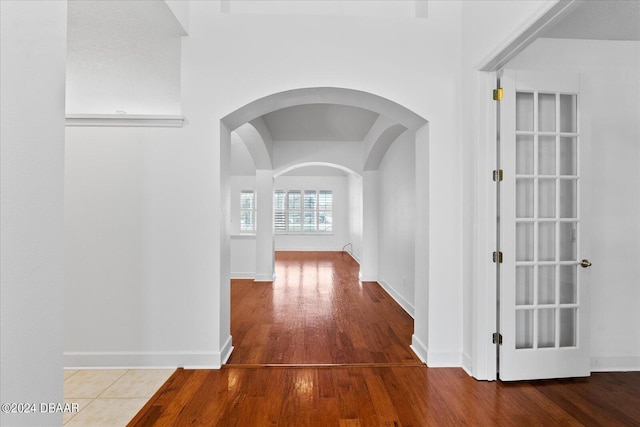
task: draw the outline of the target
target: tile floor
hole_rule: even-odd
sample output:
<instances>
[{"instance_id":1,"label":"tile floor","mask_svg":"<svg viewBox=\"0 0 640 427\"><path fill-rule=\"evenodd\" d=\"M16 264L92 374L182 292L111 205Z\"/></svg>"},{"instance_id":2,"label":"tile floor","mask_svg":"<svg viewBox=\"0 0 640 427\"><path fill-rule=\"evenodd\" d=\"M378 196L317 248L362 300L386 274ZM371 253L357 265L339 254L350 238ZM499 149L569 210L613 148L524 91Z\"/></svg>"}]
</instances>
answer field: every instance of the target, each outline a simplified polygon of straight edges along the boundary
<instances>
[{"instance_id":1,"label":"tile floor","mask_svg":"<svg viewBox=\"0 0 640 427\"><path fill-rule=\"evenodd\" d=\"M64 401L71 404L77 403L80 410L76 413L64 413L63 423L65 427L107 427L125 426L171 375L175 370L167 369L93 369L89 370L64 370Z\"/></svg>"}]
</instances>

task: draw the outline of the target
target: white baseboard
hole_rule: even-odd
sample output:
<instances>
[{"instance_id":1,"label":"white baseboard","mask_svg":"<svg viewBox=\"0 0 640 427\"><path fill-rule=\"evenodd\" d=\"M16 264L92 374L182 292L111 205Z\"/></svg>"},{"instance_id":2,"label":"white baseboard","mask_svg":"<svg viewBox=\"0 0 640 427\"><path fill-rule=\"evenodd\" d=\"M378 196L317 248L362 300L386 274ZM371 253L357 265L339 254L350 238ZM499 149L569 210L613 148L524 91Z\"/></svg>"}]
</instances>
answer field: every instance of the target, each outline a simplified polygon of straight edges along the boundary
<instances>
[{"instance_id":1,"label":"white baseboard","mask_svg":"<svg viewBox=\"0 0 640 427\"><path fill-rule=\"evenodd\" d=\"M232 272L230 275L231 279L254 279L255 273L253 272L241 273L243 272Z\"/></svg>"},{"instance_id":2,"label":"white baseboard","mask_svg":"<svg viewBox=\"0 0 640 427\"><path fill-rule=\"evenodd\" d=\"M462 355L462 367L469 376L473 376L473 365L471 356L468 354L463 352Z\"/></svg>"},{"instance_id":3,"label":"white baseboard","mask_svg":"<svg viewBox=\"0 0 640 427\"><path fill-rule=\"evenodd\" d=\"M227 339L220 352L220 367L227 362L232 353L233 349L232 342L232 336L229 336Z\"/></svg>"},{"instance_id":4,"label":"white baseboard","mask_svg":"<svg viewBox=\"0 0 640 427\"><path fill-rule=\"evenodd\" d=\"M358 256L351 252L347 251L343 251L350 255L358 264L360 264L360 260Z\"/></svg>"},{"instance_id":5,"label":"white baseboard","mask_svg":"<svg viewBox=\"0 0 640 427\"><path fill-rule=\"evenodd\" d=\"M430 350L427 355L427 366L432 367L462 367L462 353L458 351L444 350Z\"/></svg>"},{"instance_id":6,"label":"white baseboard","mask_svg":"<svg viewBox=\"0 0 640 427\"><path fill-rule=\"evenodd\" d=\"M313 247L284 247L282 248L276 248L274 252L342 252L342 248L335 248L325 247L321 248Z\"/></svg>"},{"instance_id":7,"label":"white baseboard","mask_svg":"<svg viewBox=\"0 0 640 427\"><path fill-rule=\"evenodd\" d=\"M617 372L640 371L640 356L591 356L591 372Z\"/></svg>"},{"instance_id":8,"label":"white baseboard","mask_svg":"<svg viewBox=\"0 0 640 427\"><path fill-rule=\"evenodd\" d=\"M256 274L254 278L254 281L257 282L270 282L274 281L276 277L275 273L270 275L268 274Z\"/></svg>"},{"instance_id":9,"label":"white baseboard","mask_svg":"<svg viewBox=\"0 0 640 427\"><path fill-rule=\"evenodd\" d=\"M426 364L428 352L426 345L414 334L412 336L412 343L410 347L416 355L422 362Z\"/></svg>"},{"instance_id":10,"label":"white baseboard","mask_svg":"<svg viewBox=\"0 0 640 427\"><path fill-rule=\"evenodd\" d=\"M172 368L183 367L187 369L219 369L229 356L231 352L230 341L228 341L229 348L222 349L227 353L224 360L220 352L183 352L179 351L173 352L65 352L63 356L65 369L104 368L137 368Z\"/></svg>"},{"instance_id":11,"label":"white baseboard","mask_svg":"<svg viewBox=\"0 0 640 427\"><path fill-rule=\"evenodd\" d=\"M379 277L378 282L381 286L413 319L415 310L414 306L408 301L390 285L386 281Z\"/></svg>"}]
</instances>

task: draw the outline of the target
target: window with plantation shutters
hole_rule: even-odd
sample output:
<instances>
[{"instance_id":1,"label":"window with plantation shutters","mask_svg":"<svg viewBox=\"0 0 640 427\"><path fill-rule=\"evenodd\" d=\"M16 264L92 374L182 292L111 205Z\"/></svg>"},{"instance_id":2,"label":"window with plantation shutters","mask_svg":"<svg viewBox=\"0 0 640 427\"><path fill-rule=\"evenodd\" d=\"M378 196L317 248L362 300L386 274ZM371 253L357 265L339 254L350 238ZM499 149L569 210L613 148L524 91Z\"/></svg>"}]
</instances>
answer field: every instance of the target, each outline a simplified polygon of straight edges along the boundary
<instances>
[{"instance_id":1,"label":"window with plantation shutters","mask_svg":"<svg viewBox=\"0 0 640 427\"><path fill-rule=\"evenodd\" d=\"M328 190L276 190L274 193L274 228L277 233L321 233L332 232L332 191Z\"/></svg>"},{"instance_id":2,"label":"window with plantation shutters","mask_svg":"<svg viewBox=\"0 0 640 427\"><path fill-rule=\"evenodd\" d=\"M256 201L255 192L252 190L242 190L240 196L240 233L252 233L256 231Z\"/></svg>"},{"instance_id":3,"label":"window with plantation shutters","mask_svg":"<svg viewBox=\"0 0 640 427\"><path fill-rule=\"evenodd\" d=\"M274 193L274 228L276 232L285 232L287 228L286 227L286 211L285 207L286 205L285 200L286 196L286 192L281 190L276 190Z\"/></svg>"},{"instance_id":4,"label":"window with plantation shutters","mask_svg":"<svg viewBox=\"0 0 640 427\"><path fill-rule=\"evenodd\" d=\"M332 226L332 192L330 191L323 190L318 192L318 231L323 232L329 232L333 231Z\"/></svg>"}]
</instances>

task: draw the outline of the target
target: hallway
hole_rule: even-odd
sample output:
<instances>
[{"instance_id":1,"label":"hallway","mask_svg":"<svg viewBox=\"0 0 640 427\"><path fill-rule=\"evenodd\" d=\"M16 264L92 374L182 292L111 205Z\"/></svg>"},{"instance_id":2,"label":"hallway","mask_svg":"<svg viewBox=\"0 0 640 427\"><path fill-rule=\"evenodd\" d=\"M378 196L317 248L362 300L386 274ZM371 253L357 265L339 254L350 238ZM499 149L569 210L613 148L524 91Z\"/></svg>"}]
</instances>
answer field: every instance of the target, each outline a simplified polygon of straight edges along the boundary
<instances>
[{"instance_id":1,"label":"hallway","mask_svg":"<svg viewBox=\"0 0 640 427\"><path fill-rule=\"evenodd\" d=\"M233 280L231 287L231 327L234 349L228 364L256 365L275 364L299 365L332 364L391 364L422 365L409 347L413 330L413 320L376 282L358 282L358 264L345 252L276 252L276 278L274 282L255 283L251 280Z\"/></svg>"}]
</instances>

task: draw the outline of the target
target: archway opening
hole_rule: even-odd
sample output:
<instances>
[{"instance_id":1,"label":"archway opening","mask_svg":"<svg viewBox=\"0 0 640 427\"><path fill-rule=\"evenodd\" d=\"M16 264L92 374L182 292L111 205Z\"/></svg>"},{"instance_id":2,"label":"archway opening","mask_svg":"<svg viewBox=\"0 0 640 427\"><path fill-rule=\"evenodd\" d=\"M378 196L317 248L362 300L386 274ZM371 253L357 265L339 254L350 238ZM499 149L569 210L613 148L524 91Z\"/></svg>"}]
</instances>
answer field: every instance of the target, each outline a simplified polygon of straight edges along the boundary
<instances>
[{"instance_id":1,"label":"archway opening","mask_svg":"<svg viewBox=\"0 0 640 427\"><path fill-rule=\"evenodd\" d=\"M261 207L270 214L264 215L260 226L260 212L256 213L257 230L269 230L266 236L256 231L255 244L256 261L254 279L258 281L273 281L274 224L273 209L274 180L296 174L306 168L332 168L350 179L349 188L359 188L361 218L354 234L360 238L355 256L360 265L360 280L381 283L387 292L414 318L423 318L422 325L426 325L428 288L428 183L428 125L426 120L397 103L370 93L349 89L325 87L298 89L273 94L249 103L221 119L221 158L223 163L229 159L230 132L239 130L256 167L254 188ZM387 207L388 201L380 197L381 179L387 192L396 191L388 185L388 174L381 167L387 152L398 138L408 141L403 143L412 150L410 157L405 156L404 161L414 170L409 182L394 182L400 192L411 193L408 209L412 211L411 233L415 240L405 246L405 255L410 252L410 272L392 281L379 277L378 263L389 258L379 246L379 232L384 225L380 221L390 222L389 216L398 214L402 207L389 214L379 210L382 202ZM324 117L333 115L329 109L333 105L365 111L360 115L363 121L369 120L368 126L358 141L342 141L321 136L313 140L287 139L286 126L280 126L277 121L285 112L298 111L295 107L305 107ZM220 231L227 244L222 244L221 263L221 289L228 286L232 276L229 265L232 215L227 211ZM221 191L226 200L223 205L230 206L232 172L228 166L221 165ZM221 307L221 325L230 325L228 307ZM423 326L423 334L416 352L422 357L427 328ZM352 243L350 235L339 247ZM223 289L220 296L229 295L229 291ZM221 305L229 304L223 297Z\"/></svg>"}]
</instances>

